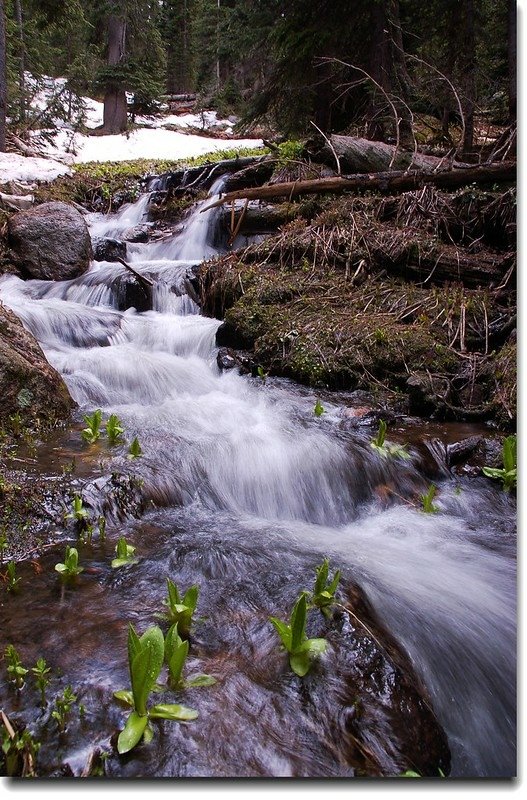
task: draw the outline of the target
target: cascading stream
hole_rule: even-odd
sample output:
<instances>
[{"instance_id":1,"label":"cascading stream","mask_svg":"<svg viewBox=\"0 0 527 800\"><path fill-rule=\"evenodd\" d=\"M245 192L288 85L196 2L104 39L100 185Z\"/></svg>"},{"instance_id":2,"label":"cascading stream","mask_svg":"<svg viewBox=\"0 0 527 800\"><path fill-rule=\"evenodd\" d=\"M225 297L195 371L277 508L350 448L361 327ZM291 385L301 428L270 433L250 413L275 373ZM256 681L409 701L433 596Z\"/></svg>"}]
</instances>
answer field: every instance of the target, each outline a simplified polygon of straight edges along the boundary
<instances>
[{"instance_id":1,"label":"cascading stream","mask_svg":"<svg viewBox=\"0 0 527 800\"><path fill-rule=\"evenodd\" d=\"M50 362L60 371L83 414L98 408L120 416L130 437L138 436L145 455L134 468L145 482L145 492L157 505L169 507L198 503L212 521L220 512L234 515L255 537L264 528L300 547L304 545L352 568L380 617L409 653L426 685L453 752L453 774L471 776L514 774L515 576L512 501L484 480L474 480L456 495L454 482L446 480L438 500L441 513L428 515L402 506L383 510L375 498L375 487L389 480L400 486L421 480L413 465L383 462L361 438L341 433L338 394L319 421L313 414L314 396L281 381L272 386L231 372L222 374L216 364L215 334L220 322L199 316L199 309L186 293L185 282L192 267L217 252L212 242L217 211L201 213L204 203L198 203L182 233L162 242L128 246L128 257L138 272L155 280L153 311L120 311L118 286L126 271L119 263L95 262L84 276L67 282L22 281L14 276L0 277L0 296L41 343ZM109 217L90 216L91 235L115 237L146 218L149 195L145 194L134 204ZM214 184L211 195L221 192L222 178Z\"/></svg>"}]
</instances>

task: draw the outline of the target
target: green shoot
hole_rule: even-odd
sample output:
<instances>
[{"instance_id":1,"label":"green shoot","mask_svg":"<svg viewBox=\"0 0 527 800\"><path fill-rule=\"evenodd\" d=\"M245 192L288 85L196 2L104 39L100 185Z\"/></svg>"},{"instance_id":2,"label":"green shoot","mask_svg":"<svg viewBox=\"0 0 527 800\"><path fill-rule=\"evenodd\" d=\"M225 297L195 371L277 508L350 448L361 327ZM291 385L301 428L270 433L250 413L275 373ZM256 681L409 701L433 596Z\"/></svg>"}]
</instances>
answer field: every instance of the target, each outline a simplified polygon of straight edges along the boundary
<instances>
[{"instance_id":1,"label":"green shoot","mask_svg":"<svg viewBox=\"0 0 527 800\"><path fill-rule=\"evenodd\" d=\"M257 369L257 375L262 381L265 385L265 383L269 373L265 372L262 366L258 366Z\"/></svg>"},{"instance_id":2,"label":"green shoot","mask_svg":"<svg viewBox=\"0 0 527 800\"><path fill-rule=\"evenodd\" d=\"M177 628L177 624L173 624L170 628L165 638L165 660L168 667L169 677L169 686L173 689L181 689L193 687L199 687L210 686L216 683L216 679L212 676L200 673L194 674L185 679L183 677L183 672L189 648L189 642L180 638Z\"/></svg>"},{"instance_id":3,"label":"green shoot","mask_svg":"<svg viewBox=\"0 0 527 800\"><path fill-rule=\"evenodd\" d=\"M304 677L310 669L314 658L325 652L328 643L324 638L308 639L305 632L307 617L307 605L306 596L303 592L296 602L291 615L291 619L289 624L274 617L269 617L281 640L282 644L289 654L289 662L293 672L300 677Z\"/></svg>"},{"instance_id":4,"label":"green shoot","mask_svg":"<svg viewBox=\"0 0 527 800\"><path fill-rule=\"evenodd\" d=\"M335 593L340 580L340 570L336 571L332 579L329 582L329 562L326 557L322 564L316 568L316 578L313 592L310 598L310 603L313 607L317 607L326 617L330 617L330 606L335 603Z\"/></svg>"},{"instance_id":5,"label":"green shoot","mask_svg":"<svg viewBox=\"0 0 527 800\"><path fill-rule=\"evenodd\" d=\"M76 548L68 546L67 545L65 553L65 561L57 563L55 566L55 570L60 574L61 578L67 581L73 580L82 572L84 568L78 565L78 552Z\"/></svg>"},{"instance_id":6,"label":"green shoot","mask_svg":"<svg viewBox=\"0 0 527 800\"><path fill-rule=\"evenodd\" d=\"M87 426L86 428L82 430L81 435L84 440L90 444L95 443L100 438L101 432L100 428L102 420L102 412L100 408L99 410L94 411L92 415L85 415L83 418Z\"/></svg>"},{"instance_id":7,"label":"green shoot","mask_svg":"<svg viewBox=\"0 0 527 800\"><path fill-rule=\"evenodd\" d=\"M423 512L428 513L435 513L440 509L435 505L433 503L433 499L435 498L437 491L437 487L433 484L431 484L427 492L420 497L422 505Z\"/></svg>"},{"instance_id":8,"label":"green shoot","mask_svg":"<svg viewBox=\"0 0 527 800\"><path fill-rule=\"evenodd\" d=\"M516 435L512 435L505 438L502 447L502 453L503 469L498 469L487 467L482 467L483 474L488 477L501 480L503 489L506 493L517 487L517 439Z\"/></svg>"},{"instance_id":9,"label":"green shoot","mask_svg":"<svg viewBox=\"0 0 527 800\"><path fill-rule=\"evenodd\" d=\"M119 568L128 564L135 564L138 562L138 558L134 557L136 549L134 546L128 544L125 537L123 536L118 539L117 544L115 548L116 556L111 563L112 568Z\"/></svg>"},{"instance_id":10,"label":"green shoot","mask_svg":"<svg viewBox=\"0 0 527 800\"><path fill-rule=\"evenodd\" d=\"M19 588L20 578L16 576L16 562L12 560L7 563L7 572L6 576L7 580L7 591L13 593L17 592Z\"/></svg>"},{"instance_id":11,"label":"green shoot","mask_svg":"<svg viewBox=\"0 0 527 800\"><path fill-rule=\"evenodd\" d=\"M0 740L0 764L1 774L10 777L36 777L36 757L41 743L35 740L27 729L21 732L16 731L3 711L2 713L3 734ZM3 756L4 767L1 767Z\"/></svg>"},{"instance_id":12,"label":"green shoot","mask_svg":"<svg viewBox=\"0 0 527 800\"><path fill-rule=\"evenodd\" d=\"M157 616L168 621L172 625L177 623L179 635L186 640L189 637L194 613L196 609L199 595L199 589L197 585L190 587L181 598L177 585L167 577L167 596L162 602L167 608L166 612Z\"/></svg>"},{"instance_id":13,"label":"green shoot","mask_svg":"<svg viewBox=\"0 0 527 800\"><path fill-rule=\"evenodd\" d=\"M385 420L379 420L379 427L377 435L371 440L370 445L381 457L385 458L389 457L406 459L410 458L405 445L389 445L385 444L386 429L387 427Z\"/></svg>"},{"instance_id":14,"label":"green shoot","mask_svg":"<svg viewBox=\"0 0 527 800\"><path fill-rule=\"evenodd\" d=\"M104 542L106 538L106 521L105 517L101 516L100 516L98 520L98 524L99 536L100 542Z\"/></svg>"},{"instance_id":15,"label":"green shoot","mask_svg":"<svg viewBox=\"0 0 527 800\"><path fill-rule=\"evenodd\" d=\"M318 399L317 399L316 403L314 407L314 414L317 418L321 416L324 412L325 410L324 408Z\"/></svg>"},{"instance_id":16,"label":"green shoot","mask_svg":"<svg viewBox=\"0 0 527 800\"><path fill-rule=\"evenodd\" d=\"M31 671L35 677L35 683L40 692L41 700L41 706L46 707L46 690L50 682L50 678L48 676L51 670L47 665L44 658L40 657L37 661L35 666L31 670Z\"/></svg>"},{"instance_id":17,"label":"green shoot","mask_svg":"<svg viewBox=\"0 0 527 800\"><path fill-rule=\"evenodd\" d=\"M87 526L89 517L89 513L83 506L82 496L74 495L73 502L73 510L65 515L65 519L72 519L78 524L81 529Z\"/></svg>"},{"instance_id":18,"label":"green shoot","mask_svg":"<svg viewBox=\"0 0 527 800\"><path fill-rule=\"evenodd\" d=\"M159 704L148 708L148 699L155 686L163 665L165 656L165 644L163 634L158 626L151 626L140 638L130 623L128 637L128 660L131 689L114 692L114 698L132 707L124 728L119 735L117 745L118 752L122 754L130 751L142 740L148 743L152 740L154 732L151 723L152 719L160 718L175 721L189 721L198 717L198 711L176 704Z\"/></svg>"},{"instance_id":19,"label":"green shoot","mask_svg":"<svg viewBox=\"0 0 527 800\"><path fill-rule=\"evenodd\" d=\"M72 705L76 702L77 697L73 692L72 687L68 685L63 691L62 695L56 698L55 704L55 708L52 712L51 716L57 721L60 733L65 731L66 724Z\"/></svg>"},{"instance_id":20,"label":"green shoot","mask_svg":"<svg viewBox=\"0 0 527 800\"><path fill-rule=\"evenodd\" d=\"M128 454L128 458L132 459L141 456L143 452L138 440L137 435L133 440L129 447Z\"/></svg>"},{"instance_id":21,"label":"green shoot","mask_svg":"<svg viewBox=\"0 0 527 800\"><path fill-rule=\"evenodd\" d=\"M13 645L10 644L5 647L4 658L7 664L6 671L7 669L8 680L14 683L17 689L21 689L25 682L25 676L29 671L22 665L19 654Z\"/></svg>"},{"instance_id":22,"label":"green shoot","mask_svg":"<svg viewBox=\"0 0 527 800\"><path fill-rule=\"evenodd\" d=\"M4 560L5 551L7 550L8 546L8 540L6 534L2 533L0 536L0 566L3 566Z\"/></svg>"},{"instance_id":23,"label":"green shoot","mask_svg":"<svg viewBox=\"0 0 527 800\"><path fill-rule=\"evenodd\" d=\"M110 444L113 445L120 443L122 440L122 434L124 433L124 429L121 424L121 422L115 414L111 414L107 421L106 426L106 433Z\"/></svg>"}]
</instances>

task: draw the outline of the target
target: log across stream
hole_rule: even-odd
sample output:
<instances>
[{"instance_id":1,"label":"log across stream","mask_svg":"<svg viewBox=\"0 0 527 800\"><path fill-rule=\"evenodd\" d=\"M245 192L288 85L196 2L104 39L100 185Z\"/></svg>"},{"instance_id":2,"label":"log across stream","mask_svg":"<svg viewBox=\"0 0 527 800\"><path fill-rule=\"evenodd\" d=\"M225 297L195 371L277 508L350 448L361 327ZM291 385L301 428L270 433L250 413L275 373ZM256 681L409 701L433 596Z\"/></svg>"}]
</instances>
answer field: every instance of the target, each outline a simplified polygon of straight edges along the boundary
<instances>
[{"instance_id":1,"label":"log across stream","mask_svg":"<svg viewBox=\"0 0 527 800\"><path fill-rule=\"evenodd\" d=\"M43 655L58 677L50 694L70 683L85 707L58 736L48 709L40 712L29 688L18 693L1 678L0 706L38 732L42 743L39 758L42 774L83 774L95 748L106 753L105 774L118 777L339 777L397 775L410 768L422 774L474 777L515 775L515 501L486 478L459 477L438 468L437 513L425 514L417 506L395 499L424 492L429 484L414 459L398 461L380 458L368 444L371 437L345 427L346 394L325 397L323 416L314 416L314 392L284 380L261 380L217 369L215 335L221 321L202 317L186 290L190 269L215 253L212 234L217 210L200 213L207 201L197 205L182 233L156 244L129 244L128 258L136 271L154 282L151 311L120 310L120 282L129 272L119 263L96 262L82 278L60 283L0 278L0 297L38 338L50 362L60 371L79 406L77 424L65 436L54 458L73 451L89 477L89 491L78 482L95 520L102 511L104 477L115 471L139 478L146 509L141 519L108 520L105 542L78 545L84 571L74 587L62 588L52 566L62 559L65 541L75 542L71 526L59 533L60 543L41 557L36 573L29 562L21 566L21 593L2 598L0 622L4 643L13 643L29 666ZM157 621L168 576L183 588L198 583L201 598L190 648L192 670L215 675L215 686L188 690L177 700L199 710L199 719L187 724L156 722L154 740L119 758L113 744L126 716L111 694L128 686L126 640L129 621L141 632ZM328 637L328 651L304 680L292 674L268 616L287 618L299 591L312 588L315 569L326 556L341 571L340 606L329 623L320 613L311 618L309 635ZM83 444L80 438L81 416L99 408L122 419L127 443L137 436L144 454L133 461L127 459L127 445ZM110 218L91 217L92 235L108 235L140 222L147 210L144 198ZM117 538L124 533L136 549L139 563L115 570L109 566ZM409 432L402 422L394 435L404 442ZM424 425L417 438L429 437Z\"/></svg>"}]
</instances>

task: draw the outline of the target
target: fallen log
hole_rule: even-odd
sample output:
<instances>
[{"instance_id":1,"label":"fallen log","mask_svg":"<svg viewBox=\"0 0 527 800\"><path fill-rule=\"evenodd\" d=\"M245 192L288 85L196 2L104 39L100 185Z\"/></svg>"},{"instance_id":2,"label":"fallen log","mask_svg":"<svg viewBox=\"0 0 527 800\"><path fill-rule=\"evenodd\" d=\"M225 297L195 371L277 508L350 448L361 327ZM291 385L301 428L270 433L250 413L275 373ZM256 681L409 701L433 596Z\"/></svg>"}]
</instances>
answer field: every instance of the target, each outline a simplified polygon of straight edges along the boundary
<instances>
[{"instance_id":1,"label":"fallen log","mask_svg":"<svg viewBox=\"0 0 527 800\"><path fill-rule=\"evenodd\" d=\"M24 210L30 208L34 204L35 198L33 194L23 195L13 195L0 192L0 200L14 210Z\"/></svg>"},{"instance_id":2,"label":"fallen log","mask_svg":"<svg viewBox=\"0 0 527 800\"><path fill-rule=\"evenodd\" d=\"M471 183L479 184L514 181L516 177L516 162L504 162L477 167L459 168L453 170L440 172L404 171L381 173L370 173L275 184L229 192L222 197L203 208L201 212L240 199L267 200L271 198L285 197L290 200L302 194L335 193L350 191L376 191L383 194L388 194L420 188L427 184L443 189L452 190Z\"/></svg>"},{"instance_id":3,"label":"fallen log","mask_svg":"<svg viewBox=\"0 0 527 800\"><path fill-rule=\"evenodd\" d=\"M467 166L457 162L452 163L446 159L417 152L405 150L384 142L357 137L346 136L333 134L318 153L317 158L333 166L337 157L341 170L350 173L383 172L390 170L401 170L412 169L430 171L437 169L447 170L453 167Z\"/></svg>"},{"instance_id":4,"label":"fallen log","mask_svg":"<svg viewBox=\"0 0 527 800\"><path fill-rule=\"evenodd\" d=\"M119 257L116 257L115 260L124 266L147 291L151 291L151 290L154 285L154 281L147 277L141 274L132 267L123 259Z\"/></svg>"}]
</instances>

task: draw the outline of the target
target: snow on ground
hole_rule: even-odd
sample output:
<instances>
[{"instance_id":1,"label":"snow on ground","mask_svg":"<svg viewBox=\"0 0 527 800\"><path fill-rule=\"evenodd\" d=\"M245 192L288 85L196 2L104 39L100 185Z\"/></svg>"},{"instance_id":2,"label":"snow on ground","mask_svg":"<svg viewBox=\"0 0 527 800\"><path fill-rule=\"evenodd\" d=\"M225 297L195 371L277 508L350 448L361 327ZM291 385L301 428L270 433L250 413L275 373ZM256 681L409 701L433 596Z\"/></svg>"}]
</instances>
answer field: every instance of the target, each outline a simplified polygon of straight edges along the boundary
<instances>
[{"instance_id":1,"label":"snow on ground","mask_svg":"<svg viewBox=\"0 0 527 800\"><path fill-rule=\"evenodd\" d=\"M0 184L15 181L25 183L37 180L47 182L53 180L61 175L69 174L72 171L65 164L51 159L34 157L26 157L13 153L0 153Z\"/></svg>"},{"instance_id":2,"label":"snow on ground","mask_svg":"<svg viewBox=\"0 0 527 800\"><path fill-rule=\"evenodd\" d=\"M186 159L226 149L238 150L264 146L261 139L219 139L183 132L189 128L213 132L215 128L231 135L235 121L231 119L219 120L216 111L203 111L198 113L160 115L136 118L136 124L142 126L121 135L90 136L74 130L73 124L54 119L59 131L53 137L53 143L43 142L35 131L34 145L46 158L27 158L13 154L0 154L0 183L12 180L23 181L50 181L59 176L69 172L68 165L93 161L101 162L143 159L164 159L171 160ZM55 99L64 99L65 79L43 78L37 82L27 74L26 81L34 83L34 97L31 105L40 111L44 109ZM103 103L85 96L81 101L83 122L87 128L95 128L103 124ZM178 126L182 131L172 129Z\"/></svg>"},{"instance_id":3,"label":"snow on ground","mask_svg":"<svg viewBox=\"0 0 527 800\"><path fill-rule=\"evenodd\" d=\"M142 128L121 135L87 136L78 133L72 138L70 131L59 131L53 145L47 144L44 151L50 156L68 163L84 163L92 161L104 162L111 161L123 161L137 159L165 159L174 160L193 157L220 150L262 147L263 141L254 139L219 139L165 130L160 128L150 129Z\"/></svg>"}]
</instances>

